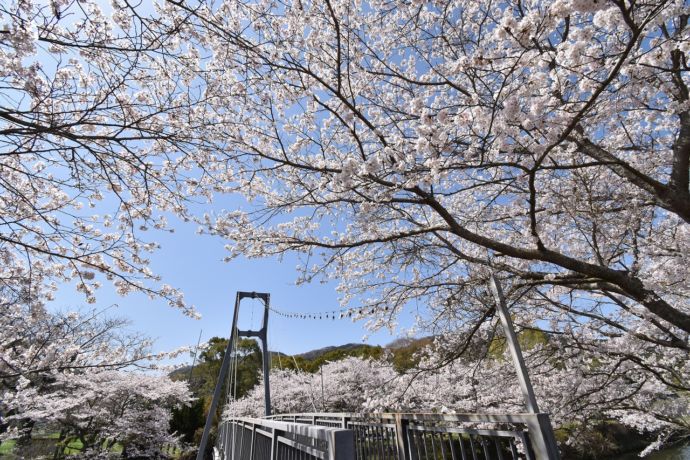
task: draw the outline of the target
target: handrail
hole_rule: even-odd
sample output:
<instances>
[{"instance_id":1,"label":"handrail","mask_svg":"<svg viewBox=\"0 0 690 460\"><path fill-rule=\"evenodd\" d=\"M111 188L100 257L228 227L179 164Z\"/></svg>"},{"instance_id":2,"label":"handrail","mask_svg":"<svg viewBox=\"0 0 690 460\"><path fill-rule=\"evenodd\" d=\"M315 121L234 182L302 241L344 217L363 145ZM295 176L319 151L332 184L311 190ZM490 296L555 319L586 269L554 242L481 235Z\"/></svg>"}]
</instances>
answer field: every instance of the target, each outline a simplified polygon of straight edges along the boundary
<instances>
[{"instance_id":1,"label":"handrail","mask_svg":"<svg viewBox=\"0 0 690 460\"><path fill-rule=\"evenodd\" d=\"M370 442L370 431L375 430L374 439L384 435L375 431L389 427L393 432L386 436L394 437L398 459L416 459L414 450L420 442L424 444L423 436L443 433L447 438L445 442L450 442L451 434L475 435L483 439L488 437L492 438L496 448L500 450L498 438L513 439L524 445L525 457L529 460L559 460L560 456L556 443L548 414L541 413L493 414L462 413L456 414L422 413L319 413L312 412L274 415L268 419L311 425L336 424L343 428L354 428L357 445ZM499 426L494 429L479 429L475 426L456 426L463 424L495 424ZM515 449L514 440L504 441L511 450ZM514 458L518 458L516 453L512 453ZM513 425L508 429L504 425Z\"/></svg>"},{"instance_id":2,"label":"handrail","mask_svg":"<svg viewBox=\"0 0 690 460\"><path fill-rule=\"evenodd\" d=\"M281 432L288 433L328 442L335 438L345 436L352 431L347 429L319 426L298 424L280 421L271 420L267 418L235 417L227 419L223 422L231 422L235 421L243 423L281 431Z\"/></svg>"},{"instance_id":3,"label":"handrail","mask_svg":"<svg viewBox=\"0 0 690 460\"><path fill-rule=\"evenodd\" d=\"M219 427L219 434L216 449L221 460L280 460L290 458L295 458L329 460L354 460L354 432L349 429L327 427L264 419L244 417L234 417L222 421Z\"/></svg>"},{"instance_id":4,"label":"handrail","mask_svg":"<svg viewBox=\"0 0 690 460\"><path fill-rule=\"evenodd\" d=\"M522 413L499 413L495 414L489 413L414 413L410 412L392 413L385 412L377 413L360 413L338 412L329 413L305 412L303 413L290 413L273 415L265 418L275 420L280 418L299 417L315 417L324 418L328 417L342 419L343 417L348 418L368 418L393 419L400 417L411 420L428 421L449 421L474 422L521 423L527 418L540 414Z\"/></svg>"}]
</instances>

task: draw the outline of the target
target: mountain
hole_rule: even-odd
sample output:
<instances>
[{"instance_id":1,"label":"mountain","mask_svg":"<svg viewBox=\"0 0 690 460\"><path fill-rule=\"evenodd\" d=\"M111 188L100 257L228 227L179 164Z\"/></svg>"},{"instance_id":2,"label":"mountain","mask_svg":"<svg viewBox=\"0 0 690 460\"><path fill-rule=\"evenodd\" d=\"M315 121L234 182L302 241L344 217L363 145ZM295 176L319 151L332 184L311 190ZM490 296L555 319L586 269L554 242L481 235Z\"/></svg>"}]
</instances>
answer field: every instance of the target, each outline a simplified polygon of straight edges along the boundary
<instances>
[{"instance_id":1,"label":"mountain","mask_svg":"<svg viewBox=\"0 0 690 460\"><path fill-rule=\"evenodd\" d=\"M298 354L295 356L304 358L306 360L313 360L318 358L326 354L331 353L335 351L340 351L345 352L352 351L358 349L362 347L367 347L371 345L355 343L349 343L344 345L336 346L329 346L317 349L312 350L304 353Z\"/></svg>"}]
</instances>

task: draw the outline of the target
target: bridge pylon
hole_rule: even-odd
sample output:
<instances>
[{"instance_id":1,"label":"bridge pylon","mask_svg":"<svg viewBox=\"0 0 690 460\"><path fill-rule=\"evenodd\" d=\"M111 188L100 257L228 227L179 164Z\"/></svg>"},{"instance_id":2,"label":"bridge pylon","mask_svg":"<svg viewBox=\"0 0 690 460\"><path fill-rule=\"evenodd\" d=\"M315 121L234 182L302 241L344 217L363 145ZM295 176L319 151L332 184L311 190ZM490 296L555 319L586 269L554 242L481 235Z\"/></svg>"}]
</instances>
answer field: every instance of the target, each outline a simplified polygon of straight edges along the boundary
<instances>
[{"instance_id":1,"label":"bridge pylon","mask_svg":"<svg viewBox=\"0 0 690 460\"><path fill-rule=\"evenodd\" d=\"M271 410L269 372L269 352L267 342L268 317L270 309L270 294L253 292L237 291L230 337L226 348L212 400L207 417L196 460L205 460L205 453L210 433L221 396L223 386L228 376L228 372L231 362L235 343L238 337L256 337L261 341L262 353L262 366L264 386L265 416L271 416ZM263 300L264 310L262 325L259 330L239 330L237 326L241 301L246 298Z\"/></svg>"}]
</instances>

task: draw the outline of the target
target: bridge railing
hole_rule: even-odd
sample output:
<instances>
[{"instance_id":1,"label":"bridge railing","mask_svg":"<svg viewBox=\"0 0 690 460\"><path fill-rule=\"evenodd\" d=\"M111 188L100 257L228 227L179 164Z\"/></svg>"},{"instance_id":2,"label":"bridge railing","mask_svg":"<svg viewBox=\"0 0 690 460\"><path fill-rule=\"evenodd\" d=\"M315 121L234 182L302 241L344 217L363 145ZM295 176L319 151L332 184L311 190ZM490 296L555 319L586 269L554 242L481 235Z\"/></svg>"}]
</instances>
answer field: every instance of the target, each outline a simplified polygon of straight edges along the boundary
<instances>
[{"instance_id":1,"label":"bridge railing","mask_svg":"<svg viewBox=\"0 0 690 460\"><path fill-rule=\"evenodd\" d=\"M353 431L355 444L355 459L360 460L502 460L506 459L555 460L560 459L548 414L395 414L302 413L277 415L270 419L307 425L349 429Z\"/></svg>"},{"instance_id":2,"label":"bridge railing","mask_svg":"<svg viewBox=\"0 0 690 460\"><path fill-rule=\"evenodd\" d=\"M354 460L354 432L350 429L335 428L324 426L309 425L264 419L248 418L233 418L222 421L219 427L214 460Z\"/></svg>"}]
</instances>

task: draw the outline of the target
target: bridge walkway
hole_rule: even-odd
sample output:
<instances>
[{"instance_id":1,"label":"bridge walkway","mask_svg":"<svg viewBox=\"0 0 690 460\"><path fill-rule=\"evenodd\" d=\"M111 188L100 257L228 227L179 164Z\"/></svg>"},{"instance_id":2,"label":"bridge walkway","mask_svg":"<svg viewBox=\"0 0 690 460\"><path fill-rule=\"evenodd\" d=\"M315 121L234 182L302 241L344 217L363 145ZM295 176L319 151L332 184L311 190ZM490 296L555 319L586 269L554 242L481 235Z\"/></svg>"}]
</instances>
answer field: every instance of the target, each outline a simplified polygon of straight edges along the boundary
<instances>
[{"instance_id":1,"label":"bridge walkway","mask_svg":"<svg viewBox=\"0 0 690 460\"><path fill-rule=\"evenodd\" d=\"M325 413L304 413L279 415L263 418L235 418L221 422L215 452L216 460L290 460L294 459L355 460L557 460L559 456L547 414L414 414L392 413L369 414Z\"/></svg>"}]
</instances>

